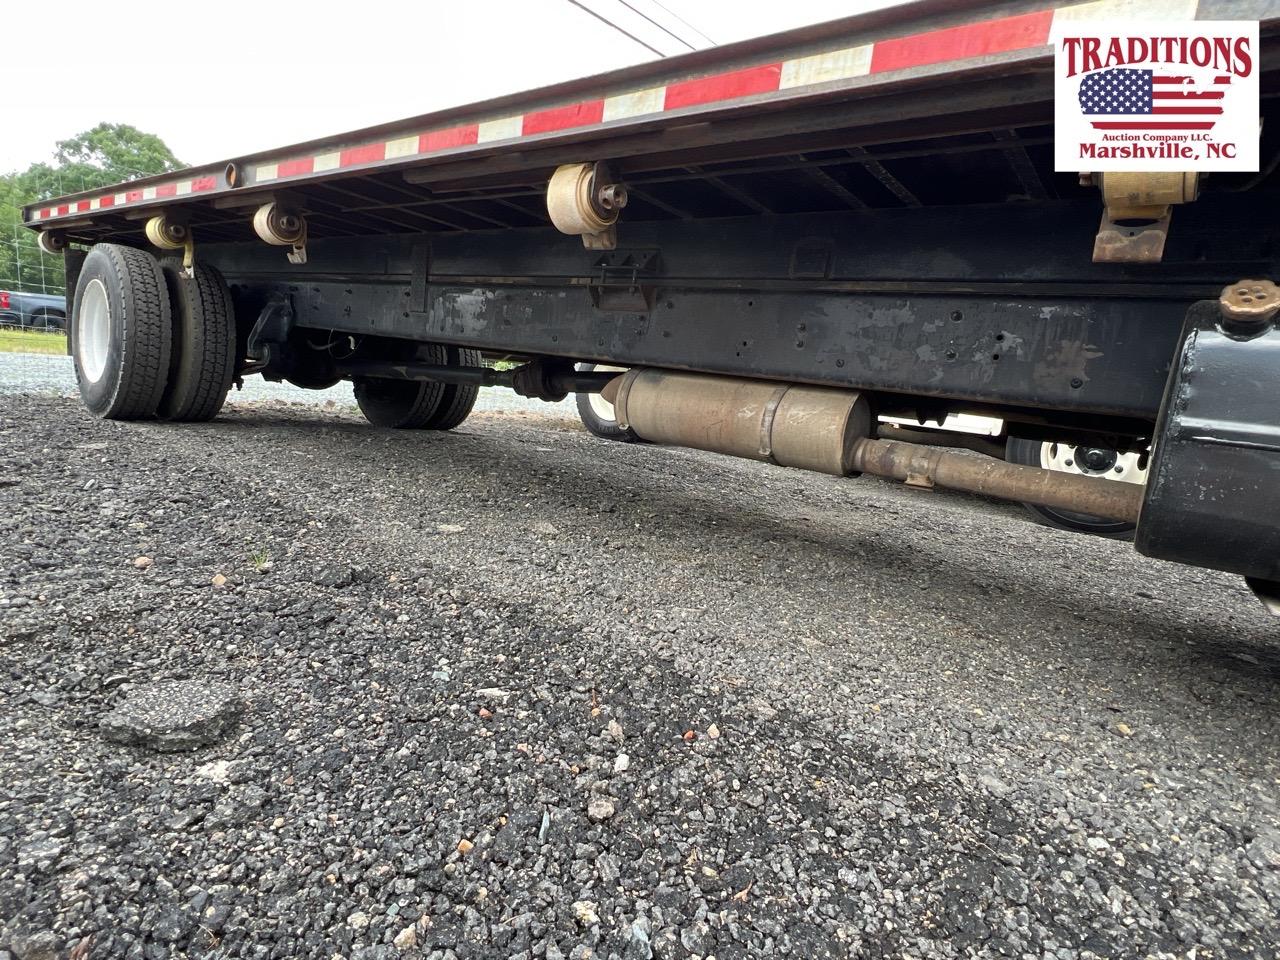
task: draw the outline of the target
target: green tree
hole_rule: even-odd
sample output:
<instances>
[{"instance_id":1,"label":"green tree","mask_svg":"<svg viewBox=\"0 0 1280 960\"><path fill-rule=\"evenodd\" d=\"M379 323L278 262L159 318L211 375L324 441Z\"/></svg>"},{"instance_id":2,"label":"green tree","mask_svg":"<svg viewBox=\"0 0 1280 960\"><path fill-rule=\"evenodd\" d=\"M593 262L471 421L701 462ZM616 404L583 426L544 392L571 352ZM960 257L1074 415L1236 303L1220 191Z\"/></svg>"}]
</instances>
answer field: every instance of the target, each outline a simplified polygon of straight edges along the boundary
<instances>
[{"instance_id":1,"label":"green tree","mask_svg":"<svg viewBox=\"0 0 1280 960\"><path fill-rule=\"evenodd\" d=\"M101 123L95 127L72 138L57 143L56 158L60 168L93 168L108 174L111 183L178 169L182 166L169 148L158 136L141 131L129 125Z\"/></svg>"},{"instance_id":2,"label":"green tree","mask_svg":"<svg viewBox=\"0 0 1280 960\"><path fill-rule=\"evenodd\" d=\"M39 252L34 233L22 226L21 209L23 205L179 169L184 166L159 137L125 124L102 123L89 130L57 143L53 163L37 163L20 172L0 176L0 289L20 289L63 293L63 272L60 258L49 257Z\"/></svg>"}]
</instances>

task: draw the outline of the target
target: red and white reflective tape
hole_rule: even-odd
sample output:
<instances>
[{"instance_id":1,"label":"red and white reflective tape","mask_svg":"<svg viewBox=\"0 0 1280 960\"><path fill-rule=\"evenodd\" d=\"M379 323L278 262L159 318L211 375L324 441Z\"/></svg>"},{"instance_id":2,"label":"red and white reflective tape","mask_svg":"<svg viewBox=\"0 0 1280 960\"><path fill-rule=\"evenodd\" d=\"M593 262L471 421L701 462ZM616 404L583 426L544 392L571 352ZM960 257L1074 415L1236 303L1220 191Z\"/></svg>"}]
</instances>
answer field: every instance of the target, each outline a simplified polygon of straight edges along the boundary
<instances>
[{"instance_id":1,"label":"red and white reflective tape","mask_svg":"<svg viewBox=\"0 0 1280 960\"><path fill-rule=\"evenodd\" d=\"M478 122L428 130L406 136L255 164L249 184L275 183L327 171L363 167L388 160L432 155L468 146L514 141L547 133L560 132L793 89L1046 46L1057 23L1087 20L1174 20L1195 18L1198 0L1093 0L1087 2L898 37L734 70ZM201 176L41 208L32 212L33 222L214 189L214 176Z\"/></svg>"},{"instance_id":2,"label":"red and white reflective tape","mask_svg":"<svg viewBox=\"0 0 1280 960\"><path fill-rule=\"evenodd\" d=\"M119 207L142 202L215 190L218 180L212 174L151 185L134 189L121 190L87 199L53 203L49 206L32 211L32 221L42 220Z\"/></svg>"}]
</instances>

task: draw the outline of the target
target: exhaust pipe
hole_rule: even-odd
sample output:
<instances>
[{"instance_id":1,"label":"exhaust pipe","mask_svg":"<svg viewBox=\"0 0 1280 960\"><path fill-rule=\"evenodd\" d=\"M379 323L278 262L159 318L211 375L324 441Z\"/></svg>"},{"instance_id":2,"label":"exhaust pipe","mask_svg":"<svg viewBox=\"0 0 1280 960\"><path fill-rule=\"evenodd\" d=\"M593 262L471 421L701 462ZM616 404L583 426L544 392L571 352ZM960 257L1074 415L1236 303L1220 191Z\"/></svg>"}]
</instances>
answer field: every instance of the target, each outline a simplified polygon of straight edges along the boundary
<instances>
[{"instance_id":1,"label":"exhaust pipe","mask_svg":"<svg viewBox=\"0 0 1280 960\"><path fill-rule=\"evenodd\" d=\"M650 442L694 448L840 476L868 473L925 488L941 487L1075 511L1109 519L1137 522L1145 490L1142 486L1051 471L925 445L873 438L871 410L865 397L857 391L638 368L612 380L601 395L614 404L617 423Z\"/></svg>"},{"instance_id":2,"label":"exhaust pipe","mask_svg":"<svg viewBox=\"0 0 1280 960\"><path fill-rule=\"evenodd\" d=\"M935 447L889 440L865 438L856 442L852 461L855 468L863 472L902 481L908 485L929 488L936 486L1132 523L1137 522L1145 492L1143 485L1121 482L1009 463L982 455L970 456Z\"/></svg>"}]
</instances>

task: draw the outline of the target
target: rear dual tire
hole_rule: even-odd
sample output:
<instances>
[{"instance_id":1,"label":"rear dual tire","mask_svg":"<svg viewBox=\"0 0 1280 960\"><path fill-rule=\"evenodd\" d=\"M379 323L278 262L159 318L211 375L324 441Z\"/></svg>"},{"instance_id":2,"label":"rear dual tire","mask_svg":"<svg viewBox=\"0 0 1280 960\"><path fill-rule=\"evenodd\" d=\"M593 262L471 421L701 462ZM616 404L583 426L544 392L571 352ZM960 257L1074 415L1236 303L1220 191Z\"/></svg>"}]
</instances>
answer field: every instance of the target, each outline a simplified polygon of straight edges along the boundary
<instances>
[{"instance_id":1,"label":"rear dual tire","mask_svg":"<svg viewBox=\"0 0 1280 960\"><path fill-rule=\"evenodd\" d=\"M234 310L229 289L220 272L211 266L197 264L188 278L180 260L166 257L160 264L168 287L173 317L173 346L166 389L156 413L163 419L180 422L205 422L213 419L221 410L235 375L236 359L236 331Z\"/></svg>"},{"instance_id":2,"label":"rear dual tire","mask_svg":"<svg viewBox=\"0 0 1280 960\"><path fill-rule=\"evenodd\" d=\"M164 275L156 259L144 251L113 244L98 244L87 254L76 287L72 351L79 390L83 403L97 418L128 420L154 417L165 392L172 351L173 333L171 309Z\"/></svg>"},{"instance_id":3,"label":"rear dual tire","mask_svg":"<svg viewBox=\"0 0 1280 960\"><path fill-rule=\"evenodd\" d=\"M181 422L208 421L219 413L234 376L236 353L234 313L226 284L218 270L198 263L189 278L177 259L158 261L145 251L113 244L97 244L87 255L76 286L74 319L71 327L72 353L82 402L91 413L103 419L130 420L158 417Z\"/></svg>"},{"instance_id":4,"label":"rear dual tire","mask_svg":"<svg viewBox=\"0 0 1280 960\"><path fill-rule=\"evenodd\" d=\"M461 424L470 413L478 396L478 387L469 385L359 377L353 379L354 397L363 415L373 425L387 428L449 430ZM479 351L429 343L418 348L414 360L432 364L458 366L479 366L482 361Z\"/></svg>"}]
</instances>

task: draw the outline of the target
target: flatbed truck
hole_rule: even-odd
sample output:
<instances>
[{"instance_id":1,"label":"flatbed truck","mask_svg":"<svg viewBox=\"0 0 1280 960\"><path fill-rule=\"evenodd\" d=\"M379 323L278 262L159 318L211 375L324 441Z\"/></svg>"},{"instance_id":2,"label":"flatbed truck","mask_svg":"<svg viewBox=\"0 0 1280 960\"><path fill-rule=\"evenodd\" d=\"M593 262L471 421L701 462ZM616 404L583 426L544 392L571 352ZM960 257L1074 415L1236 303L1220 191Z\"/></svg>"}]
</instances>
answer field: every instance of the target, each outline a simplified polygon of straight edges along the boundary
<instances>
[{"instance_id":1,"label":"flatbed truck","mask_svg":"<svg viewBox=\"0 0 1280 960\"><path fill-rule=\"evenodd\" d=\"M350 379L360 409L376 427L447 430L463 422L483 384L553 401L571 392L599 395L626 435L842 475L878 474L924 489L949 487L1028 502L1056 517L1130 534L1142 554L1242 575L1273 611L1280 612L1280 296L1271 279L1280 274L1280 7L1272 0L920 1L372 128L70 196L36 199L22 211L45 250L65 257L72 352L84 405L96 416L198 423L216 416L232 383L251 374L317 389ZM1074 21L1258 20L1262 167L1258 173L1055 173L1052 31ZM964 413L1000 419L1005 443L966 441L927 426ZM1125 217L1124 196L1145 198L1154 213Z\"/></svg>"}]
</instances>

